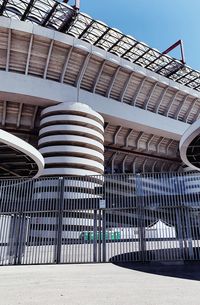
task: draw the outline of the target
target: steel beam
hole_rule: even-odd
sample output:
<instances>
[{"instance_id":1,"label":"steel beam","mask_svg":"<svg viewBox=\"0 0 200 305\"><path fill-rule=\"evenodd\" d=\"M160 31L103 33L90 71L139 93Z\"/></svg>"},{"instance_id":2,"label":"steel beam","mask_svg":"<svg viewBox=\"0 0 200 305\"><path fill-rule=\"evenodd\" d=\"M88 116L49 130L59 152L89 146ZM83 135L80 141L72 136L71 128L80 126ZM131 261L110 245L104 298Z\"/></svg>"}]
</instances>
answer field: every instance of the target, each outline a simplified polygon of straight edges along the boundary
<instances>
[{"instance_id":1,"label":"steel beam","mask_svg":"<svg viewBox=\"0 0 200 305\"><path fill-rule=\"evenodd\" d=\"M112 29L108 28L107 28L103 34L97 38L97 39L94 43L94 45L96 45L102 40L100 39L104 39L102 38Z\"/></svg>"},{"instance_id":2,"label":"steel beam","mask_svg":"<svg viewBox=\"0 0 200 305\"><path fill-rule=\"evenodd\" d=\"M50 19L53 15L56 10L56 9L58 6L60 4L55 2L51 9L47 12L44 18L41 22L41 26L46 26Z\"/></svg>"},{"instance_id":3,"label":"steel beam","mask_svg":"<svg viewBox=\"0 0 200 305\"><path fill-rule=\"evenodd\" d=\"M95 22L95 20L92 20L85 28L78 37L78 39L81 39L84 35L84 34L88 33L87 32L90 28Z\"/></svg>"},{"instance_id":4,"label":"steel beam","mask_svg":"<svg viewBox=\"0 0 200 305\"><path fill-rule=\"evenodd\" d=\"M136 47L139 43L137 40L130 48L126 50L124 54L121 55L122 59L124 57Z\"/></svg>"},{"instance_id":5,"label":"steel beam","mask_svg":"<svg viewBox=\"0 0 200 305\"><path fill-rule=\"evenodd\" d=\"M0 8L0 16L3 15L4 12L6 8L7 3L8 5L8 0L3 0L3 2Z\"/></svg>"},{"instance_id":6,"label":"steel beam","mask_svg":"<svg viewBox=\"0 0 200 305\"><path fill-rule=\"evenodd\" d=\"M124 37L127 37L123 34L121 34L121 36L108 50L108 52L112 52L113 49L117 46L118 46L118 45L122 40Z\"/></svg>"},{"instance_id":7,"label":"steel beam","mask_svg":"<svg viewBox=\"0 0 200 305\"><path fill-rule=\"evenodd\" d=\"M22 16L21 17L21 21L25 21L27 18L31 10L31 9L34 5L35 0L29 0L29 1L25 10Z\"/></svg>"},{"instance_id":8,"label":"steel beam","mask_svg":"<svg viewBox=\"0 0 200 305\"><path fill-rule=\"evenodd\" d=\"M144 52L137 58L132 62L136 63L141 59L145 56L144 55L148 54L149 50L150 51L152 50L149 48Z\"/></svg>"}]
</instances>

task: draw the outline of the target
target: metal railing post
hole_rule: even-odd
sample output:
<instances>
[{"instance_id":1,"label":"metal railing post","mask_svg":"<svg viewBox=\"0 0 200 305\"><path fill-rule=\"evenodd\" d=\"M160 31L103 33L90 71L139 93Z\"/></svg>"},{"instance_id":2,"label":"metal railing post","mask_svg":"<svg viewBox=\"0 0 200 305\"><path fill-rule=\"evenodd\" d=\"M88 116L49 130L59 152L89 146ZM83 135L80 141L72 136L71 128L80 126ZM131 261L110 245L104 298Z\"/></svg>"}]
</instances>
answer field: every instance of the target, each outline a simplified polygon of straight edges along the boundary
<instances>
[{"instance_id":1,"label":"metal railing post","mask_svg":"<svg viewBox=\"0 0 200 305\"><path fill-rule=\"evenodd\" d=\"M57 265L58 264L61 262L62 239L62 231L63 217L64 199L64 185L65 181L64 177L60 177L62 178L59 178L59 195L58 210L57 227L57 236L56 253L56 257L55 261Z\"/></svg>"},{"instance_id":2,"label":"metal railing post","mask_svg":"<svg viewBox=\"0 0 200 305\"><path fill-rule=\"evenodd\" d=\"M101 249L102 251L101 246L101 228L102 230L101 221L102 223L101 216L101 211L99 208L98 213L98 222L99 220L98 228L98 232L97 236L98 242L98 261L100 264L102 260L101 259L101 254L102 252Z\"/></svg>"},{"instance_id":3,"label":"metal railing post","mask_svg":"<svg viewBox=\"0 0 200 305\"><path fill-rule=\"evenodd\" d=\"M102 248L103 252L103 259L102 257L103 262L106 262L106 213L105 209L103 209L102 214L102 244L103 250Z\"/></svg>"},{"instance_id":4,"label":"metal railing post","mask_svg":"<svg viewBox=\"0 0 200 305\"><path fill-rule=\"evenodd\" d=\"M138 217L137 215L138 221L138 229L139 247L140 257L142 261L145 261L146 251L145 231L144 212L144 204L142 196L143 195L142 186L142 178L140 174L137 174L136 177L136 199L137 211Z\"/></svg>"},{"instance_id":5,"label":"metal railing post","mask_svg":"<svg viewBox=\"0 0 200 305\"><path fill-rule=\"evenodd\" d=\"M94 235L93 248L93 262L96 263L97 261L97 209L95 209L94 212L94 222L93 231Z\"/></svg>"}]
</instances>

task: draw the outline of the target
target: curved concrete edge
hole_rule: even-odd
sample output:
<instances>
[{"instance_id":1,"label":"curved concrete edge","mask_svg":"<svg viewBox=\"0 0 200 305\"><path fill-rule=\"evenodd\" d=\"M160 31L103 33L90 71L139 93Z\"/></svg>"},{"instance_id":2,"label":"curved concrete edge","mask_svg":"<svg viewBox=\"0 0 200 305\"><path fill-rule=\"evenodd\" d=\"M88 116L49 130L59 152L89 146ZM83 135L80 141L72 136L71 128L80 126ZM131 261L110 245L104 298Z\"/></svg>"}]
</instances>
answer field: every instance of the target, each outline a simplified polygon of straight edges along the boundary
<instances>
[{"instance_id":1,"label":"curved concrete edge","mask_svg":"<svg viewBox=\"0 0 200 305\"><path fill-rule=\"evenodd\" d=\"M77 103L72 102L68 102L64 104L66 112L67 111L73 111L75 115L76 112L85 113L87 118L87 115L91 115L93 120L97 121L96 120L97 118L102 122L100 123L104 124L104 119L100 114L95 111L89 106L86 104L75 102ZM64 110L63 103L60 104L48 107L47 108L42 110L41 115L41 116L49 114L48 115L55 112L60 112Z\"/></svg>"},{"instance_id":2,"label":"curved concrete edge","mask_svg":"<svg viewBox=\"0 0 200 305\"><path fill-rule=\"evenodd\" d=\"M89 137L93 137L93 139L101 141L103 144L104 140L104 136L101 133L94 130L94 129L82 126L80 131L80 126L74 125L53 125L53 122L52 125L45 127L40 129L39 136L42 137L49 134L57 132L59 133L64 132L66 133L71 132L79 134L84 134L88 136Z\"/></svg>"},{"instance_id":3,"label":"curved concrete edge","mask_svg":"<svg viewBox=\"0 0 200 305\"><path fill-rule=\"evenodd\" d=\"M24 154L28 156L37 164L38 170L37 174L32 178L37 178L42 175L44 168L44 159L40 152L31 145L23 140L13 135L12 134L0 129L0 142L4 143L17 150L24 153Z\"/></svg>"},{"instance_id":4,"label":"curved concrete edge","mask_svg":"<svg viewBox=\"0 0 200 305\"><path fill-rule=\"evenodd\" d=\"M86 145L91 146L88 148L92 148L94 147L97 151L104 152L104 145L97 141L92 139L80 136L74 135L54 135L52 136L47 136L40 139L39 138L38 144L40 148L41 145L48 146L53 146L47 144L51 143L59 142L64 143L62 142L69 143L76 143L78 147L78 143L81 146Z\"/></svg>"},{"instance_id":5,"label":"curved concrete edge","mask_svg":"<svg viewBox=\"0 0 200 305\"><path fill-rule=\"evenodd\" d=\"M74 181L72 177L67 177L67 179L64 179L64 186L67 187L79 187L83 188L87 190L91 190L95 188L103 185L103 176L101 175L96 175L95 178L95 183L94 181L90 181L86 179L86 181L84 181L82 175L80 180L76 178ZM50 191L52 192L50 193L57 192L56 187L59 187L59 179L56 178L55 180L53 179L46 180L46 177L43 181L41 178L38 182L37 180L34 185L34 189L38 189L40 192L41 186L43 187L47 187L46 189L43 190L44 193L49 192L48 189L48 187L53 187L55 187L54 191Z\"/></svg>"},{"instance_id":6,"label":"curved concrete edge","mask_svg":"<svg viewBox=\"0 0 200 305\"><path fill-rule=\"evenodd\" d=\"M44 147L40 149L41 154L45 157L47 157L47 154L52 153L73 153L74 156L77 156L77 147L71 146L57 145L59 146L52 146ZM93 149L88 148L79 146L78 149L78 154L79 156L84 155L90 157L88 158L93 158L97 159L101 162L104 162L104 155Z\"/></svg>"},{"instance_id":7,"label":"curved concrete edge","mask_svg":"<svg viewBox=\"0 0 200 305\"><path fill-rule=\"evenodd\" d=\"M54 167L56 168L52 168L44 169L43 177L44 176L78 176L97 176L101 175L97 172L84 169L70 168L58 168Z\"/></svg>"},{"instance_id":8,"label":"curved concrete edge","mask_svg":"<svg viewBox=\"0 0 200 305\"><path fill-rule=\"evenodd\" d=\"M187 157L187 151L188 147L192 141L196 138L196 136L200 135L200 120L199 120L195 122L194 122L185 132L182 137L179 144L180 155L183 162L191 169L200 171L200 168L195 166L189 162L189 161Z\"/></svg>"},{"instance_id":9,"label":"curved concrete edge","mask_svg":"<svg viewBox=\"0 0 200 305\"><path fill-rule=\"evenodd\" d=\"M55 168L57 164L63 164L63 166L70 164L73 169L73 164L79 165L81 166L85 166L90 167L88 166L95 168L95 171L101 170L101 171L100 175L104 170L104 166L100 163L96 161L90 159L78 157L72 157L61 156L57 157L46 157L45 160L45 164L47 165L51 164L55 164Z\"/></svg>"},{"instance_id":10,"label":"curved concrete edge","mask_svg":"<svg viewBox=\"0 0 200 305\"><path fill-rule=\"evenodd\" d=\"M178 121L168 117L122 103L109 98L80 89L79 92L79 101L86 103L97 112L103 114L104 119L114 125L120 125L128 128L137 130L180 141L181 137L190 125L181 121ZM26 76L11 72L0 71L0 90L2 98L18 102L17 101L19 100L25 103L28 101L41 106L45 106L44 101L48 101L48 106L57 103L66 103L66 97L71 101L76 101L77 99L78 89L72 86L64 84L62 85L53 81L40 79L32 76ZM41 120L41 126L49 122L49 116ZM102 131L102 125L98 124L99 127ZM59 119L63 119L60 114ZM90 121L94 126L94 121ZM57 119L51 117L51 120ZM74 119L73 115L70 119Z\"/></svg>"},{"instance_id":11,"label":"curved concrete edge","mask_svg":"<svg viewBox=\"0 0 200 305\"><path fill-rule=\"evenodd\" d=\"M64 114L66 115L60 114L56 114L58 115L49 115L46 117L41 119L40 125L42 129L44 128L43 125L46 124L52 124L53 121L60 122L66 121L71 122L83 123L87 125L87 126L91 126L91 127L101 131L103 134L104 130L103 124L101 124L90 118L85 117L76 115L77 114ZM64 107L66 103L63 103L63 105Z\"/></svg>"}]
</instances>

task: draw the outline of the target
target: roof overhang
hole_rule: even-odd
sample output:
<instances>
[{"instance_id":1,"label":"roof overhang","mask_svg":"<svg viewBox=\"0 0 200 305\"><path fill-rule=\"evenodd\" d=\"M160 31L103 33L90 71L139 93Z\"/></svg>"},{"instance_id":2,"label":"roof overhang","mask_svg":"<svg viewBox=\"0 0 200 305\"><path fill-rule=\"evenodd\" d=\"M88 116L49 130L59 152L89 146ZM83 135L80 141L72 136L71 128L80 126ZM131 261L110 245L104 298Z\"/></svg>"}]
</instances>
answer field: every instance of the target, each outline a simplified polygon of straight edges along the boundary
<instances>
[{"instance_id":1,"label":"roof overhang","mask_svg":"<svg viewBox=\"0 0 200 305\"><path fill-rule=\"evenodd\" d=\"M187 66L181 61L167 55L155 49L150 47L144 43L139 41L133 37L125 34L118 30L110 27L103 22L95 20L86 14L81 13L77 13L77 10L62 1L58 1L24 0L0 0L0 15L15 19L34 23L47 28L53 29L59 32L64 32L98 47L136 64L139 65L186 86L194 89L200 92L200 72Z\"/></svg>"}]
</instances>

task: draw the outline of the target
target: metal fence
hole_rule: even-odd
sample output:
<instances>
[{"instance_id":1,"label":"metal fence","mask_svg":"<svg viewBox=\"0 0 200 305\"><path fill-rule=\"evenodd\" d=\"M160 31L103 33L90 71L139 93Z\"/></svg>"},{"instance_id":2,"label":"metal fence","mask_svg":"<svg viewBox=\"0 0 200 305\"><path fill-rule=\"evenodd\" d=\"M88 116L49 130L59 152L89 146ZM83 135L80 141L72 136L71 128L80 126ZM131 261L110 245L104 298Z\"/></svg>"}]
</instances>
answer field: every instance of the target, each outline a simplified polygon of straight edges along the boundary
<instances>
[{"instance_id":1,"label":"metal fence","mask_svg":"<svg viewBox=\"0 0 200 305\"><path fill-rule=\"evenodd\" d=\"M34 180L0 180L0 265L20 264L82 263L118 261L140 261L195 260L200 259L200 175L195 173L185 174L167 173L165 174L123 175L112 175L84 177L46 178Z\"/></svg>"}]
</instances>

